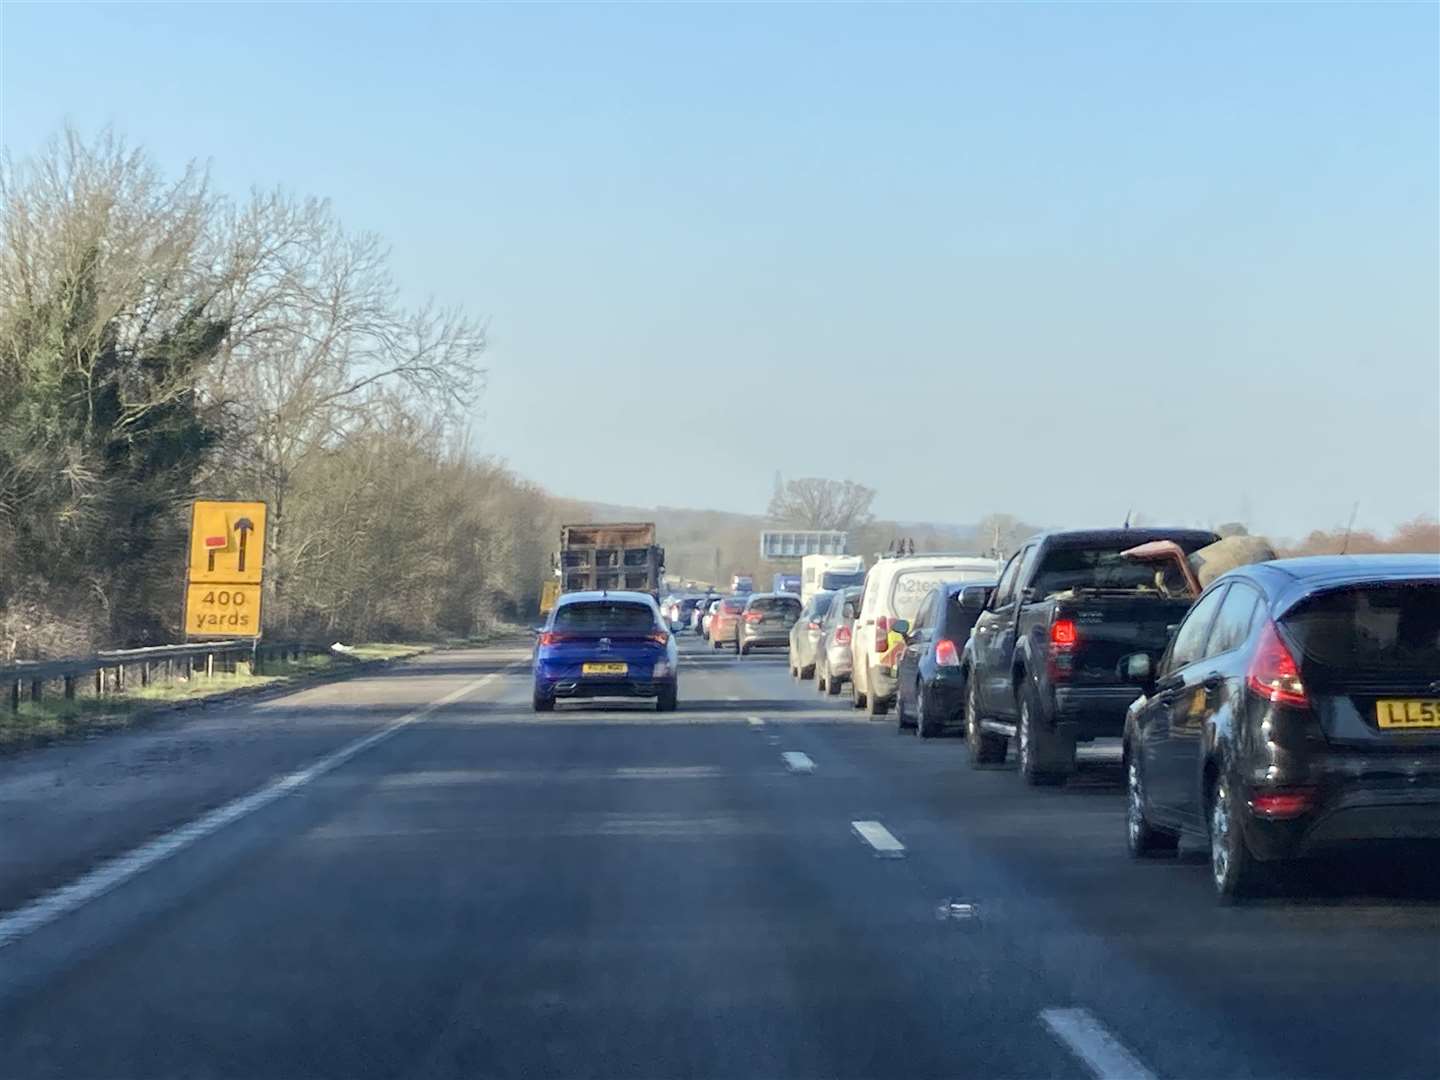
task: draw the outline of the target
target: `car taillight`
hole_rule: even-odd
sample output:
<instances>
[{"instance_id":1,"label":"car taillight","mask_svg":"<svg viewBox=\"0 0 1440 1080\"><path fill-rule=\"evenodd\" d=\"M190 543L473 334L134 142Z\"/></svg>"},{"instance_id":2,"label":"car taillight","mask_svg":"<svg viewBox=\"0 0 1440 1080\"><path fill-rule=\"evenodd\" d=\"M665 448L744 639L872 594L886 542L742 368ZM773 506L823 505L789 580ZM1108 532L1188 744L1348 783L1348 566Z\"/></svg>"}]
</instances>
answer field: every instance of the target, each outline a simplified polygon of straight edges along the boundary
<instances>
[{"instance_id":1,"label":"car taillight","mask_svg":"<svg viewBox=\"0 0 1440 1080\"><path fill-rule=\"evenodd\" d=\"M812 620L807 623L807 629L812 630L818 630L821 628L821 624L817 621Z\"/></svg>"},{"instance_id":2,"label":"car taillight","mask_svg":"<svg viewBox=\"0 0 1440 1080\"><path fill-rule=\"evenodd\" d=\"M849 626L843 625L836 629L835 636L835 642L838 644L849 644L851 640L851 630Z\"/></svg>"},{"instance_id":3,"label":"car taillight","mask_svg":"<svg viewBox=\"0 0 1440 1080\"><path fill-rule=\"evenodd\" d=\"M876 652L883 654L888 648L888 618L884 616L877 616L874 623L875 639L874 647Z\"/></svg>"},{"instance_id":4,"label":"car taillight","mask_svg":"<svg viewBox=\"0 0 1440 1080\"><path fill-rule=\"evenodd\" d=\"M669 634L658 631L649 635L649 640L654 643L664 646L668 644L669 640Z\"/></svg>"},{"instance_id":5,"label":"car taillight","mask_svg":"<svg viewBox=\"0 0 1440 1080\"><path fill-rule=\"evenodd\" d=\"M954 642L948 639L941 639L936 643L935 654L937 666L954 667L959 666L959 657L958 650Z\"/></svg>"},{"instance_id":6,"label":"car taillight","mask_svg":"<svg viewBox=\"0 0 1440 1080\"><path fill-rule=\"evenodd\" d=\"M1051 681L1067 681L1073 673L1074 659L1074 652L1078 644L1078 629L1074 620L1067 618L1056 619L1051 625L1049 636L1049 647L1047 659L1047 673Z\"/></svg>"},{"instance_id":7,"label":"car taillight","mask_svg":"<svg viewBox=\"0 0 1440 1080\"><path fill-rule=\"evenodd\" d=\"M1294 658L1280 636L1272 620L1265 625L1246 674L1246 686L1263 699L1272 703L1305 708L1310 704Z\"/></svg>"},{"instance_id":8,"label":"car taillight","mask_svg":"<svg viewBox=\"0 0 1440 1080\"><path fill-rule=\"evenodd\" d=\"M553 631L546 631L539 634L538 643L542 646L547 646L555 644L563 639L563 635Z\"/></svg>"},{"instance_id":9,"label":"car taillight","mask_svg":"<svg viewBox=\"0 0 1440 1080\"><path fill-rule=\"evenodd\" d=\"M1263 817L1274 819L1295 817L1307 811L1313 805L1315 794L1313 790L1301 789L1281 792L1258 793L1249 798L1249 806L1254 813Z\"/></svg>"},{"instance_id":10,"label":"car taillight","mask_svg":"<svg viewBox=\"0 0 1440 1080\"><path fill-rule=\"evenodd\" d=\"M763 613L759 611L750 611L745 613L744 620L748 623L757 623L763 620Z\"/></svg>"}]
</instances>

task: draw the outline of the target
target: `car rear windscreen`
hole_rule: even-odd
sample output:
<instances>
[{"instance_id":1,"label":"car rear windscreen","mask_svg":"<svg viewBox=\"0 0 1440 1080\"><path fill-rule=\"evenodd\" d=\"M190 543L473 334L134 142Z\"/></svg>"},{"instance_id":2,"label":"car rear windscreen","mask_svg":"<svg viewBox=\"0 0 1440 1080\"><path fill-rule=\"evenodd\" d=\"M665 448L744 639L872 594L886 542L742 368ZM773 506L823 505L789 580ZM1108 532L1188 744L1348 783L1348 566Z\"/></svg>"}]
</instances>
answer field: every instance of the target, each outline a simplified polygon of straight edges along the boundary
<instances>
[{"instance_id":1,"label":"car rear windscreen","mask_svg":"<svg viewBox=\"0 0 1440 1080\"><path fill-rule=\"evenodd\" d=\"M579 602L563 605L556 610L554 618L554 629L566 631L646 634L655 629L655 619L653 611L647 605L610 601Z\"/></svg>"},{"instance_id":2,"label":"car rear windscreen","mask_svg":"<svg viewBox=\"0 0 1440 1080\"><path fill-rule=\"evenodd\" d=\"M758 611L764 614L775 614L798 613L801 606L800 601L793 597L769 597L765 598L758 598L750 602L748 609L752 611Z\"/></svg>"},{"instance_id":3,"label":"car rear windscreen","mask_svg":"<svg viewBox=\"0 0 1440 1080\"><path fill-rule=\"evenodd\" d=\"M855 571L826 571L822 573L820 585L822 589L829 591L863 584L865 573L862 569Z\"/></svg>"},{"instance_id":4,"label":"car rear windscreen","mask_svg":"<svg viewBox=\"0 0 1440 1080\"><path fill-rule=\"evenodd\" d=\"M1283 626L1304 655L1304 661L1335 670L1395 672L1440 675L1440 582L1433 581L1375 584L1324 593L1302 603L1283 618Z\"/></svg>"},{"instance_id":5,"label":"car rear windscreen","mask_svg":"<svg viewBox=\"0 0 1440 1080\"><path fill-rule=\"evenodd\" d=\"M827 614L839 594L834 592L816 594L812 599L814 617L819 618Z\"/></svg>"},{"instance_id":6,"label":"car rear windscreen","mask_svg":"<svg viewBox=\"0 0 1440 1080\"><path fill-rule=\"evenodd\" d=\"M1128 542L1117 546L1058 548L1052 549L1046 554L1033 583L1042 596L1079 588L1134 589L1153 589L1155 585L1155 567L1123 558L1120 552L1134 545Z\"/></svg>"},{"instance_id":7,"label":"car rear windscreen","mask_svg":"<svg viewBox=\"0 0 1440 1080\"><path fill-rule=\"evenodd\" d=\"M735 613L743 610L746 602L745 598L732 598L721 601L720 606L720 610L729 613Z\"/></svg>"}]
</instances>

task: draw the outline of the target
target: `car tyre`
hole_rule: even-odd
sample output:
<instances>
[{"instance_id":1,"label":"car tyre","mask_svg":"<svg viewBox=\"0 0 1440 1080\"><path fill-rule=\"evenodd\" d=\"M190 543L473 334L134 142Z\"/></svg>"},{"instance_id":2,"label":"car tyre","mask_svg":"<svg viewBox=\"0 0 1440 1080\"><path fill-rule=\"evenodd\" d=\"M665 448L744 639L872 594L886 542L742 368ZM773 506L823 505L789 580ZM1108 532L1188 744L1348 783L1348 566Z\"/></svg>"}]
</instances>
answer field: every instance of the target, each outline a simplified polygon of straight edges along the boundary
<instances>
[{"instance_id":1,"label":"car tyre","mask_svg":"<svg viewBox=\"0 0 1440 1080\"><path fill-rule=\"evenodd\" d=\"M903 732L914 727L914 721L908 715L905 708L903 697L897 690L897 694L895 702L895 707L897 722L897 732Z\"/></svg>"},{"instance_id":2,"label":"car tyre","mask_svg":"<svg viewBox=\"0 0 1440 1080\"><path fill-rule=\"evenodd\" d=\"M849 683L850 689L850 698L852 708L857 710L865 708L866 704L866 695L862 693L858 690L858 684L852 672L852 676Z\"/></svg>"},{"instance_id":3,"label":"car tyre","mask_svg":"<svg viewBox=\"0 0 1440 1080\"><path fill-rule=\"evenodd\" d=\"M799 670L799 678L802 682L813 679L815 676L817 665L812 663L810 666L802 666Z\"/></svg>"},{"instance_id":4,"label":"car tyre","mask_svg":"<svg viewBox=\"0 0 1440 1080\"><path fill-rule=\"evenodd\" d=\"M924 739L932 739L940 734L939 728L930 717L929 712L926 707L926 691L923 683L917 683L916 694L916 712L914 720L914 727L917 737Z\"/></svg>"},{"instance_id":5,"label":"car tyre","mask_svg":"<svg viewBox=\"0 0 1440 1080\"><path fill-rule=\"evenodd\" d=\"M843 687L843 683L837 682L835 677L829 673L827 669L824 687L825 692L829 696L838 696L842 691Z\"/></svg>"},{"instance_id":6,"label":"car tyre","mask_svg":"<svg viewBox=\"0 0 1440 1080\"><path fill-rule=\"evenodd\" d=\"M1273 870L1255 858L1245 841L1233 787L1230 781L1222 775L1215 782L1211 790L1207 818L1209 826L1211 877L1217 896L1222 903L1235 903L1263 892L1275 880Z\"/></svg>"},{"instance_id":7,"label":"car tyre","mask_svg":"<svg viewBox=\"0 0 1440 1080\"><path fill-rule=\"evenodd\" d=\"M1022 688L1020 699L1019 722L1017 726L1017 754L1020 772L1026 783L1032 786L1052 786L1063 784L1067 777L1066 772L1041 765L1038 743L1043 736L1037 729L1038 709L1033 689L1027 684Z\"/></svg>"},{"instance_id":8,"label":"car tyre","mask_svg":"<svg viewBox=\"0 0 1440 1080\"><path fill-rule=\"evenodd\" d=\"M1149 821L1145 808L1143 778L1137 753L1127 747L1124 759L1127 793L1127 846L1132 857L1141 859L1174 852L1178 849L1178 834L1153 826Z\"/></svg>"},{"instance_id":9,"label":"car tyre","mask_svg":"<svg viewBox=\"0 0 1440 1080\"><path fill-rule=\"evenodd\" d=\"M554 711L556 703L554 697L546 695L536 689L532 696L532 707L534 712L550 712Z\"/></svg>"},{"instance_id":10,"label":"car tyre","mask_svg":"<svg viewBox=\"0 0 1440 1080\"><path fill-rule=\"evenodd\" d=\"M678 685L673 684L662 688L657 698L657 712L671 712L676 711L678 704Z\"/></svg>"},{"instance_id":11,"label":"car tyre","mask_svg":"<svg viewBox=\"0 0 1440 1080\"><path fill-rule=\"evenodd\" d=\"M989 764L1003 763L1007 753L1008 741L1006 737L982 730L978 703L978 689L974 682L972 673L967 689L965 724L966 740L972 767Z\"/></svg>"}]
</instances>

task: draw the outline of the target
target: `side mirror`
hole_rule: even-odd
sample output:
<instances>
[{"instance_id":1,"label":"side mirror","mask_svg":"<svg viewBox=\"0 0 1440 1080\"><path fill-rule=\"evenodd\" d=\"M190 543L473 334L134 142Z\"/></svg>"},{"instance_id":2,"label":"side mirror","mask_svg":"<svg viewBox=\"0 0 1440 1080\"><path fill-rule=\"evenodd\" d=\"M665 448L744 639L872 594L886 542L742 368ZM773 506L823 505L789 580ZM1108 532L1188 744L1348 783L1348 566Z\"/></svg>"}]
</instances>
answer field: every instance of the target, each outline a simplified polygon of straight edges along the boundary
<instances>
[{"instance_id":1,"label":"side mirror","mask_svg":"<svg viewBox=\"0 0 1440 1080\"><path fill-rule=\"evenodd\" d=\"M1033 585L1022 590L1020 599L1022 604L1031 604L1043 599L1040 590Z\"/></svg>"},{"instance_id":2,"label":"side mirror","mask_svg":"<svg viewBox=\"0 0 1440 1080\"><path fill-rule=\"evenodd\" d=\"M1137 684L1147 684L1153 679L1153 666L1150 654L1143 652L1129 653L1122 657L1117 666L1119 675L1127 682Z\"/></svg>"},{"instance_id":3,"label":"side mirror","mask_svg":"<svg viewBox=\"0 0 1440 1080\"><path fill-rule=\"evenodd\" d=\"M853 620L857 617L857 612L852 601L846 601L842 608L842 617L846 619Z\"/></svg>"},{"instance_id":4,"label":"side mirror","mask_svg":"<svg viewBox=\"0 0 1440 1080\"><path fill-rule=\"evenodd\" d=\"M959 603L964 611L977 613L985 609L993 592L993 587L984 585L970 585L962 588L959 594Z\"/></svg>"},{"instance_id":5,"label":"side mirror","mask_svg":"<svg viewBox=\"0 0 1440 1080\"><path fill-rule=\"evenodd\" d=\"M892 619L889 625L890 630L903 636L908 638L910 634L910 623L904 619Z\"/></svg>"}]
</instances>

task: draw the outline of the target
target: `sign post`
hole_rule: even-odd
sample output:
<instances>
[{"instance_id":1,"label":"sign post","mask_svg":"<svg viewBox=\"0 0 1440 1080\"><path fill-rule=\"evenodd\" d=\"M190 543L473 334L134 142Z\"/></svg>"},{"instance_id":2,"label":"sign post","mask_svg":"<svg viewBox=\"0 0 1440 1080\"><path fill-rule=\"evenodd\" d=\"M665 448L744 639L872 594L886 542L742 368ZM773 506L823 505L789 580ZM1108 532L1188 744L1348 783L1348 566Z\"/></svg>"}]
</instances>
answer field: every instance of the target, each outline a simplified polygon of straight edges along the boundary
<instances>
[{"instance_id":1,"label":"sign post","mask_svg":"<svg viewBox=\"0 0 1440 1080\"><path fill-rule=\"evenodd\" d=\"M186 638L258 638L261 633L261 611L266 507L264 503L197 500L192 506L184 621Z\"/></svg>"}]
</instances>

